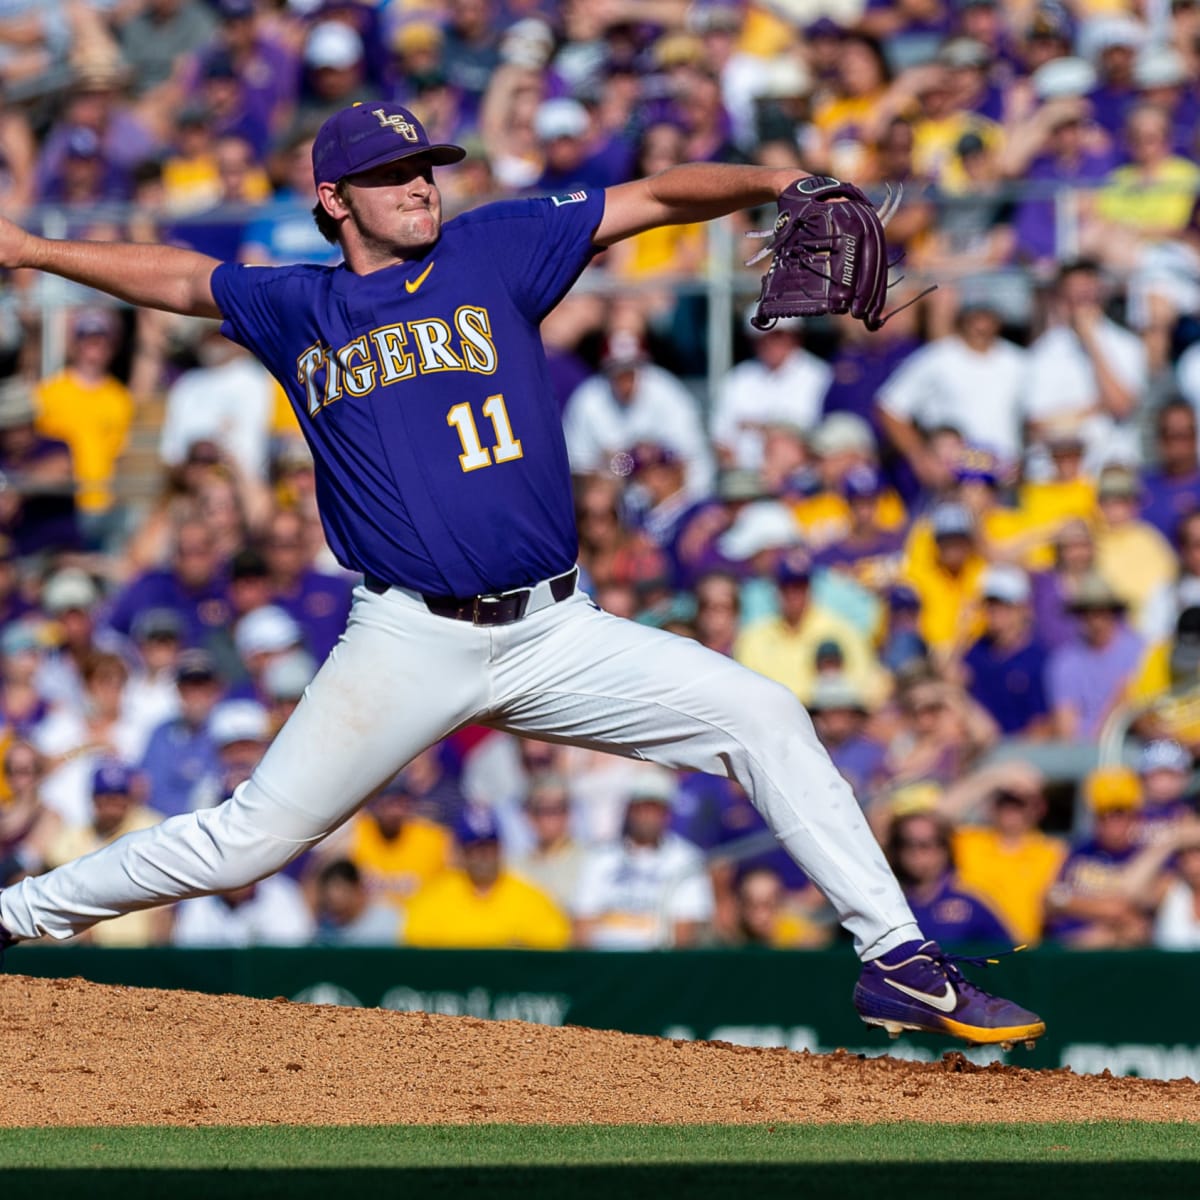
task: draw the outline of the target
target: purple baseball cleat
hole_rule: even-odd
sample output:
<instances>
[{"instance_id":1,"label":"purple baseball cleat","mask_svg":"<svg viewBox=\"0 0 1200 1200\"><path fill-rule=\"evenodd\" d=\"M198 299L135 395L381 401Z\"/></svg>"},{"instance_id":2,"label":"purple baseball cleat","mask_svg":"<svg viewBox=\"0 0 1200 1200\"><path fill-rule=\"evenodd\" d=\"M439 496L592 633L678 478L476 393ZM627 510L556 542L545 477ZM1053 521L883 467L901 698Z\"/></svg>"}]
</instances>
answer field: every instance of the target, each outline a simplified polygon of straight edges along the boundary
<instances>
[{"instance_id":1,"label":"purple baseball cleat","mask_svg":"<svg viewBox=\"0 0 1200 1200\"><path fill-rule=\"evenodd\" d=\"M1011 1002L985 992L966 979L952 956L946 955L935 941L911 941L876 959L865 963L854 993L854 1005L864 1023L885 1028L894 1038L904 1029L954 1036L973 1044L1002 1044L1006 1049L1019 1040L1029 1045L1046 1030L1043 1019ZM988 960L963 960L983 963Z\"/></svg>"}]
</instances>

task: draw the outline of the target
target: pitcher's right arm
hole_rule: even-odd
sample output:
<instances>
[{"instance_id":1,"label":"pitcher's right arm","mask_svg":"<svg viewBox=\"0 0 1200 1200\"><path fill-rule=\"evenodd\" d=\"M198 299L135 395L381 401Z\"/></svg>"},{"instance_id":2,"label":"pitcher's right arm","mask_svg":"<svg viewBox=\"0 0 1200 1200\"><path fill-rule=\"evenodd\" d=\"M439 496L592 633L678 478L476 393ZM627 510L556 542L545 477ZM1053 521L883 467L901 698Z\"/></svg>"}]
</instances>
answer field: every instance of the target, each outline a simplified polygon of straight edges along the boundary
<instances>
[{"instance_id":1,"label":"pitcher's right arm","mask_svg":"<svg viewBox=\"0 0 1200 1200\"><path fill-rule=\"evenodd\" d=\"M188 250L156 244L92 242L46 239L30 233L10 221L0 217L0 267L41 270L108 293L128 303L192 316L216 318L222 315L213 298L210 281L213 270L220 264L216 259Z\"/></svg>"}]
</instances>

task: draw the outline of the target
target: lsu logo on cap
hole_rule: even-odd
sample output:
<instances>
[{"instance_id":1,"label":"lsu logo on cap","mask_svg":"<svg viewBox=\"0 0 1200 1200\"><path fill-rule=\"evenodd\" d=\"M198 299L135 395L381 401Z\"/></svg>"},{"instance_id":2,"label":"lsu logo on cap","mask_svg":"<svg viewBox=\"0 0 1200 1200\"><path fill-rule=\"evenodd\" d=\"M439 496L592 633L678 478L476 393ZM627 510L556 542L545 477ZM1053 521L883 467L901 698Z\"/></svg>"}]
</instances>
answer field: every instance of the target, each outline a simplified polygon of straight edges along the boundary
<instances>
[{"instance_id":1,"label":"lsu logo on cap","mask_svg":"<svg viewBox=\"0 0 1200 1200\"><path fill-rule=\"evenodd\" d=\"M386 128L390 127L395 132L409 141L415 143L419 141L419 134L415 126L408 121L406 117L400 114L387 114L381 107L372 111L372 115L376 116L381 126Z\"/></svg>"}]
</instances>

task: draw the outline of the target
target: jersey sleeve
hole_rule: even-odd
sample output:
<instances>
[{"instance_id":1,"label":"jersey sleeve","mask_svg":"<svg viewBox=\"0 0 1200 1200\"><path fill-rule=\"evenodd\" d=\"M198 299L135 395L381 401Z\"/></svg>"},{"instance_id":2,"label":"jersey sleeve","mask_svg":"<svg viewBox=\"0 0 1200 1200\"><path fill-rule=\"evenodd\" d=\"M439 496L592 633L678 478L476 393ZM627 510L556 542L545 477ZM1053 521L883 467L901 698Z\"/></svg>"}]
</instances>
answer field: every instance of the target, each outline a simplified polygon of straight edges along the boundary
<instances>
[{"instance_id":1,"label":"jersey sleeve","mask_svg":"<svg viewBox=\"0 0 1200 1200\"><path fill-rule=\"evenodd\" d=\"M458 220L479 240L480 252L491 256L518 308L533 322L539 322L558 302L582 272L597 250L592 240L604 213L604 191L580 189L571 193L541 198L499 202L467 213Z\"/></svg>"},{"instance_id":2,"label":"jersey sleeve","mask_svg":"<svg viewBox=\"0 0 1200 1200\"><path fill-rule=\"evenodd\" d=\"M224 336L248 349L278 377L280 365L277 359L285 340L280 334L287 324L288 294L296 289L287 286L291 271L287 269L258 267L226 262L214 269L211 282L212 292L223 318L221 330Z\"/></svg>"}]
</instances>

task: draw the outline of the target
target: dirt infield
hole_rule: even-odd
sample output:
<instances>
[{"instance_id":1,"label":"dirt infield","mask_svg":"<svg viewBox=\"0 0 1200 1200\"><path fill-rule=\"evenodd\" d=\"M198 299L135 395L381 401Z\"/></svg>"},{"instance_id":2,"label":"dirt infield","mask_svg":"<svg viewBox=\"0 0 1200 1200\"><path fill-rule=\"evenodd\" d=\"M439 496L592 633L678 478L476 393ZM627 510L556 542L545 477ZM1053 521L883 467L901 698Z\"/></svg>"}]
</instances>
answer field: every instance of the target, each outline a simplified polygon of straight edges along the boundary
<instances>
[{"instance_id":1,"label":"dirt infield","mask_svg":"<svg viewBox=\"0 0 1200 1200\"><path fill-rule=\"evenodd\" d=\"M95 985L79 979L49 980L10 975L0 978L0 1126L468 1123L484 1122L605 1124L644 1123L1020 1122L1085 1120L1200 1121L1200 1085L969 1064L958 1054L933 1064L736 1047L721 1043L688 1043L589 1030L371 1010L319 1007L238 997Z\"/></svg>"}]
</instances>

